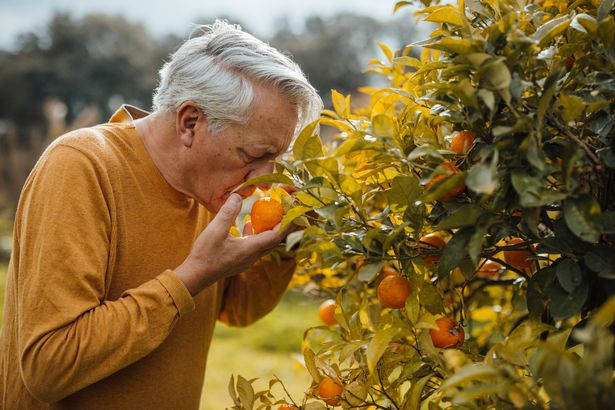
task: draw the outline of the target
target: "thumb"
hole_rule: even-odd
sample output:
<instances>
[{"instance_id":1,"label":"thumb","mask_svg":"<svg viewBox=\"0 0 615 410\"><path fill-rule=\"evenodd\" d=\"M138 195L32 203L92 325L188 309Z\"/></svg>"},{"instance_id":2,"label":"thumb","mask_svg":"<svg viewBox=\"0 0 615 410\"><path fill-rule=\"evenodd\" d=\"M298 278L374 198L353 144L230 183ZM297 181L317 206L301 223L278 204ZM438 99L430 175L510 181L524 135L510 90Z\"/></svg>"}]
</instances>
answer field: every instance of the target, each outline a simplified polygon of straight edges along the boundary
<instances>
[{"instance_id":1,"label":"thumb","mask_svg":"<svg viewBox=\"0 0 615 410\"><path fill-rule=\"evenodd\" d=\"M242 202L241 197L233 192L222 206L217 214L209 225L210 229L222 234L222 235L226 235L240 212Z\"/></svg>"}]
</instances>

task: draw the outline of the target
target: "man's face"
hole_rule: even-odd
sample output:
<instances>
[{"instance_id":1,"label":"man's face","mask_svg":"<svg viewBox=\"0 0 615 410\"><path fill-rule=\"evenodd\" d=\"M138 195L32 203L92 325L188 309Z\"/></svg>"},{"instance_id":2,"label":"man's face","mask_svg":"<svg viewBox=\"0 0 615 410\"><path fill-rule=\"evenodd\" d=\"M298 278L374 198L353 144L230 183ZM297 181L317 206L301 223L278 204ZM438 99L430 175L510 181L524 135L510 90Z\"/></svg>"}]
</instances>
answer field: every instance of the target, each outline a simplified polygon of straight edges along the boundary
<instances>
[{"instance_id":1,"label":"man's face","mask_svg":"<svg viewBox=\"0 0 615 410\"><path fill-rule=\"evenodd\" d=\"M285 98L271 88L255 87L256 93L251 116L245 125L232 125L216 135L208 133L206 119L195 127L195 139L188 158L190 183L192 195L211 212L218 212L232 191L242 183L257 176L273 172L273 160L288 149L296 127L297 113ZM244 198L252 194L255 188L247 187L238 192Z\"/></svg>"}]
</instances>

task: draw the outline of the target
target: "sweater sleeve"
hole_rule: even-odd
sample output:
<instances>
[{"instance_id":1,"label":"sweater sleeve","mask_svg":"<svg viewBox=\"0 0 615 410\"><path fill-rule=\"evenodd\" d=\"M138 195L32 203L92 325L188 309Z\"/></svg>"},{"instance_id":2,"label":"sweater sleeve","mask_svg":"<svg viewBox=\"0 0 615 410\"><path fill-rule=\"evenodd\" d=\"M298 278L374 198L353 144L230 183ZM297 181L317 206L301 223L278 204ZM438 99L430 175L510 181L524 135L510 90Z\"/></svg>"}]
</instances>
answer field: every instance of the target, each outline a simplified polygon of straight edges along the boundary
<instances>
[{"instance_id":1,"label":"sweater sleeve","mask_svg":"<svg viewBox=\"0 0 615 410\"><path fill-rule=\"evenodd\" d=\"M294 259L284 258L277 260L268 255L261 259L248 270L240 274L227 279L225 289L222 309L219 315L219 320L231 326L246 326L261 318L274 309L282 297L292 277L296 265Z\"/></svg>"},{"instance_id":2,"label":"sweater sleeve","mask_svg":"<svg viewBox=\"0 0 615 410\"><path fill-rule=\"evenodd\" d=\"M111 192L105 184L105 175L91 158L75 148L55 144L41 159L24 187L16 220L16 232L18 250L17 267L17 292L18 304L17 323L21 374L25 385L32 395L43 402L54 402L106 377L147 355L165 339L181 315L194 309L194 301L183 284L171 270L152 275L152 279L135 288L126 291L116 300L105 300L113 254L112 240L114 228L109 204Z\"/></svg>"}]
</instances>

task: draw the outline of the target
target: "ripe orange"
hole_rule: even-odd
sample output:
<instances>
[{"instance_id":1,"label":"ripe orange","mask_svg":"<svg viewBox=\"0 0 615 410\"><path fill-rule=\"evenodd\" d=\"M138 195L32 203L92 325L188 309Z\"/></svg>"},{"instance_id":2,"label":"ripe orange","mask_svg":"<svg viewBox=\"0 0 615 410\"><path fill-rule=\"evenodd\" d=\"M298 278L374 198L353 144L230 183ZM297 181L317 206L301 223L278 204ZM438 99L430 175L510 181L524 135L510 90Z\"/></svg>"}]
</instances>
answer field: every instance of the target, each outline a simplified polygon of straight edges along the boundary
<instances>
[{"instance_id":1,"label":"ripe orange","mask_svg":"<svg viewBox=\"0 0 615 410\"><path fill-rule=\"evenodd\" d=\"M430 335L434 346L438 348L442 348L459 347L464 343L465 337L463 328L453 319L448 317L444 317L436 320L437 329L430 329Z\"/></svg>"},{"instance_id":2,"label":"ripe orange","mask_svg":"<svg viewBox=\"0 0 615 410\"><path fill-rule=\"evenodd\" d=\"M473 145L474 139L474 133L468 130L464 131L457 132L451 141L450 146L450 150L458 154L467 154Z\"/></svg>"},{"instance_id":3,"label":"ripe orange","mask_svg":"<svg viewBox=\"0 0 615 410\"><path fill-rule=\"evenodd\" d=\"M488 260L477 270L476 274L478 277L489 278L493 278L499 276L503 269L502 265L498 263L493 261Z\"/></svg>"},{"instance_id":4,"label":"ripe orange","mask_svg":"<svg viewBox=\"0 0 615 410\"><path fill-rule=\"evenodd\" d=\"M527 259L533 256L533 246L529 246L524 249L521 246L519 250L504 250L504 258L507 264L519 270L523 270L531 267L533 262L534 261ZM516 245L525 242L522 238L514 237L507 242L508 246Z\"/></svg>"},{"instance_id":5,"label":"ripe orange","mask_svg":"<svg viewBox=\"0 0 615 410\"><path fill-rule=\"evenodd\" d=\"M291 404L284 403L286 404L281 404L278 408L278 410L294 410L298 409L297 407Z\"/></svg>"},{"instance_id":6,"label":"ripe orange","mask_svg":"<svg viewBox=\"0 0 615 410\"><path fill-rule=\"evenodd\" d=\"M365 257L363 256L359 256L356 261L350 266L354 269L352 270L358 271L362 268L365 262Z\"/></svg>"},{"instance_id":7,"label":"ripe orange","mask_svg":"<svg viewBox=\"0 0 615 410\"><path fill-rule=\"evenodd\" d=\"M404 307L406 300L410 293L410 284L407 279L398 275L385 277L380 283L377 289L378 299L382 306L389 308L398 309Z\"/></svg>"},{"instance_id":8,"label":"ripe orange","mask_svg":"<svg viewBox=\"0 0 615 410\"><path fill-rule=\"evenodd\" d=\"M318 396L327 404L333 406L337 406L340 402L340 397L343 391L341 383L329 377L325 376L320 383L318 387Z\"/></svg>"},{"instance_id":9,"label":"ripe orange","mask_svg":"<svg viewBox=\"0 0 615 410\"><path fill-rule=\"evenodd\" d=\"M251 221L254 232L258 234L265 231L273 229L282 219L283 215L283 209L282 205L279 201L269 198L261 198L254 202L251 211Z\"/></svg>"},{"instance_id":10,"label":"ripe orange","mask_svg":"<svg viewBox=\"0 0 615 410\"><path fill-rule=\"evenodd\" d=\"M389 266L384 266L380 271L380 277L383 278L390 276L394 276L398 275L398 274L397 270Z\"/></svg>"},{"instance_id":11,"label":"ripe orange","mask_svg":"<svg viewBox=\"0 0 615 410\"><path fill-rule=\"evenodd\" d=\"M420 242L426 242L424 243L420 243L418 247L431 251L442 249L446 247L446 242L441 237L433 233L425 235L420 238ZM423 260L426 265L431 265L436 262L440 259L441 255L435 254L431 254L429 255L423 256Z\"/></svg>"},{"instance_id":12,"label":"ripe orange","mask_svg":"<svg viewBox=\"0 0 615 410\"><path fill-rule=\"evenodd\" d=\"M319 317L321 321L325 324L329 326L333 325L337 323L337 321L334 316L335 310L335 301L331 299L323 301L319 308Z\"/></svg>"},{"instance_id":13,"label":"ripe orange","mask_svg":"<svg viewBox=\"0 0 615 410\"><path fill-rule=\"evenodd\" d=\"M429 189L436 183L445 179L452 175L456 174L461 172L457 166L450 161L446 161L440 165L448 171L444 174L437 175L433 178L426 184L426 188ZM465 183L461 182L453 187L447 192L443 195L436 199L446 202L451 201L461 195L465 190Z\"/></svg>"}]
</instances>

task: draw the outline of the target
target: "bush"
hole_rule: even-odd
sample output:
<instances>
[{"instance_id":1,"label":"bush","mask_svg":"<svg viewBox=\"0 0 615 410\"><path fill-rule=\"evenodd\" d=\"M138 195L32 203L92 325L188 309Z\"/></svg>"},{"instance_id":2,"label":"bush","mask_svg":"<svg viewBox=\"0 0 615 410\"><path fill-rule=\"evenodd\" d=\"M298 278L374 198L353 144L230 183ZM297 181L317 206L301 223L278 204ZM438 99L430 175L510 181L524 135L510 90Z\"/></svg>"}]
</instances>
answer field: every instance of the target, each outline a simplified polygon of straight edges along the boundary
<instances>
[{"instance_id":1,"label":"bush","mask_svg":"<svg viewBox=\"0 0 615 410\"><path fill-rule=\"evenodd\" d=\"M304 129L293 147L293 159L278 162L278 174L264 178L274 182L293 183L300 188L285 221L301 215L306 228L288 238L288 249L298 244L296 285L319 289L324 298L336 293L336 325L309 329L304 336L304 362L314 381L299 403L310 409L324 408L315 388L327 376L346 386L340 405L346 408L456 408L593 409L610 408L615 399L613 364L615 301L615 135L612 112L615 106L615 21L612 0L546 1L527 2L474 0L451 5L432 5L426 0L416 15L439 25L428 39L394 52L381 44L384 61L372 61L369 70L389 79L387 88L361 90L371 95L370 106L350 112L350 98L332 91L333 110L324 112L320 123L340 131L335 143L324 147L315 132L316 123ZM412 290L402 309L386 309L378 303L376 290L383 267L392 267L409 280ZM436 348L430 334L440 317L449 317L452 331L467 337L461 347ZM246 395L234 396L238 408L269 408L277 399L267 390L249 401ZM450 150L450 141L460 132L471 133L471 148ZM433 232L447 241L443 249L420 239ZM420 58L409 57L413 47L423 46ZM243 379L237 390L247 392L251 384ZM497 266L486 274L482 265ZM396 9L412 2L397 2Z\"/></svg>"}]
</instances>

